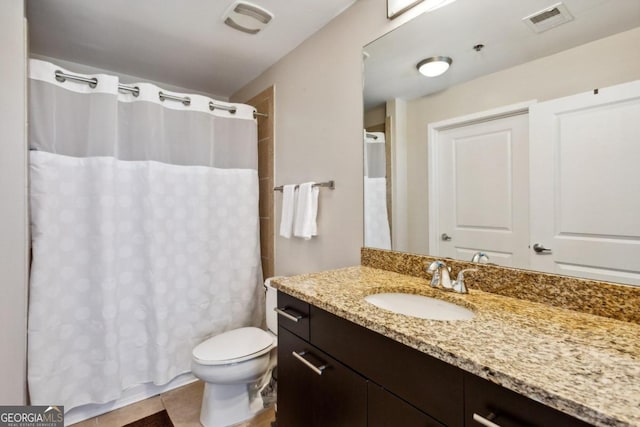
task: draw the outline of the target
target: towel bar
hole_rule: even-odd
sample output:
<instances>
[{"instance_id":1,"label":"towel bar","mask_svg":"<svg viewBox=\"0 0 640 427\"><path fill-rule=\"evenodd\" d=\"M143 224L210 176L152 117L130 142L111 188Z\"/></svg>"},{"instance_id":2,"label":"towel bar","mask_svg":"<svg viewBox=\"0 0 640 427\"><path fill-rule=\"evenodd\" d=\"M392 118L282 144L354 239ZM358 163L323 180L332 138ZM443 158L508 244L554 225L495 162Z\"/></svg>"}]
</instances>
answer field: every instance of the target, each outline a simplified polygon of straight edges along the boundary
<instances>
[{"instance_id":1,"label":"towel bar","mask_svg":"<svg viewBox=\"0 0 640 427\"><path fill-rule=\"evenodd\" d=\"M332 190L335 189L335 181L333 180L329 180L331 181L316 183L312 186L315 187L326 187ZM283 187L282 185L280 186L274 187L273 191L278 191L282 192L283 191ZM300 187L296 184L296 188Z\"/></svg>"}]
</instances>

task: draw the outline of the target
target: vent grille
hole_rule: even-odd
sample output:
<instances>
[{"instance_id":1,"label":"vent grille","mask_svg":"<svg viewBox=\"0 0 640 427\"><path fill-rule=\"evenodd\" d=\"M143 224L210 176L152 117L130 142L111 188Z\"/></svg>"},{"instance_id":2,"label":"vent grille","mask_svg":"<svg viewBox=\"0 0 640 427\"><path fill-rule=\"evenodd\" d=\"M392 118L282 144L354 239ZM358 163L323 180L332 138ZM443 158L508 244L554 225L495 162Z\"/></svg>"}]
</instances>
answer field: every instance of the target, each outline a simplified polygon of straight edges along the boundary
<instances>
[{"instance_id":1,"label":"vent grille","mask_svg":"<svg viewBox=\"0 0 640 427\"><path fill-rule=\"evenodd\" d=\"M551 18L560 14L559 8L555 7L552 9L544 12L538 15L536 15L530 18L531 22L535 24L537 24L543 21Z\"/></svg>"},{"instance_id":2,"label":"vent grille","mask_svg":"<svg viewBox=\"0 0 640 427\"><path fill-rule=\"evenodd\" d=\"M539 33L543 32L573 20L573 17L566 7L563 3L558 3L530 15L522 19L534 32Z\"/></svg>"},{"instance_id":3,"label":"vent grille","mask_svg":"<svg viewBox=\"0 0 640 427\"><path fill-rule=\"evenodd\" d=\"M238 3L234 9L235 12L245 15L254 19L266 25L272 18L271 14L263 9L247 3Z\"/></svg>"},{"instance_id":4,"label":"vent grille","mask_svg":"<svg viewBox=\"0 0 640 427\"><path fill-rule=\"evenodd\" d=\"M264 28L273 18L273 14L265 9L258 6L241 0L234 3L227 11L223 17L224 23L230 27L248 34L256 34Z\"/></svg>"}]
</instances>

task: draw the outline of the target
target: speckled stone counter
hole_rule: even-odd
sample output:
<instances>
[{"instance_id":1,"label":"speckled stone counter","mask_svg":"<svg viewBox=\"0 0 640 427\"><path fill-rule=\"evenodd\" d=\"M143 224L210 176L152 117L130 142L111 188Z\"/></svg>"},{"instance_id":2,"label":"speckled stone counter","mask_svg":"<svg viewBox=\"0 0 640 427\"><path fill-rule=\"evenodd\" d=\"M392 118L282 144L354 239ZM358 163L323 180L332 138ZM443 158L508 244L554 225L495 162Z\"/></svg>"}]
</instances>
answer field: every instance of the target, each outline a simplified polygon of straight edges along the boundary
<instances>
[{"instance_id":1,"label":"speckled stone counter","mask_svg":"<svg viewBox=\"0 0 640 427\"><path fill-rule=\"evenodd\" d=\"M358 266L338 270L273 279L277 289L376 332L580 419L599 426L640 426L640 325L633 323L473 289L466 296L431 288L427 279L365 266ZM440 298L469 308L477 314L473 320L445 321L424 320L393 313L376 307L363 300L366 295L381 292L407 292Z\"/></svg>"},{"instance_id":2,"label":"speckled stone counter","mask_svg":"<svg viewBox=\"0 0 640 427\"><path fill-rule=\"evenodd\" d=\"M554 306L640 324L640 287L616 284L548 273L483 264L476 264L447 258L445 263L452 268L452 278L462 269L475 268L479 271L467 275L465 280L468 287L505 296L532 301ZM369 248L361 248L361 264L363 265L418 277L425 277L425 270L430 263L438 258L422 255Z\"/></svg>"}]
</instances>

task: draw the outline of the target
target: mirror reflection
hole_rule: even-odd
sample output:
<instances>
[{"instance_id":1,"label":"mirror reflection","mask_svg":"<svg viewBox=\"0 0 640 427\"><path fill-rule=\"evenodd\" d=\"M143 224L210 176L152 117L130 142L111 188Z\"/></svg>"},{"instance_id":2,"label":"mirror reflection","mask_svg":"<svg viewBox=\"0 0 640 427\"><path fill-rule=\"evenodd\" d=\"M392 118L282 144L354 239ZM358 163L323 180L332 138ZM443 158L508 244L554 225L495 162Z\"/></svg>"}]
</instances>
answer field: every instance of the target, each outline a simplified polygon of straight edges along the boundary
<instances>
[{"instance_id":1,"label":"mirror reflection","mask_svg":"<svg viewBox=\"0 0 640 427\"><path fill-rule=\"evenodd\" d=\"M634 0L587 0L498 2L494 0L457 0L442 8L419 16L364 48L365 68L364 104L365 202L365 246L468 260L474 258L495 264L623 283L640 284L640 168L636 167L640 152L640 4ZM418 64L435 57L450 57L450 68L437 77L426 77L418 71Z\"/></svg>"},{"instance_id":2,"label":"mirror reflection","mask_svg":"<svg viewBox=\"0 0 640 427\"><path fill-rule=\"evenodd\" d=\"M365 226L364 242L365 246L383 249L391 249L391 240L389 215L390 209L388 193L390 189L387 178L390 164L387 160L387 148L391 147L386 142L385 132L377 132L369 131L364 133L364 202Z\"/></svg>"}]
</instances>

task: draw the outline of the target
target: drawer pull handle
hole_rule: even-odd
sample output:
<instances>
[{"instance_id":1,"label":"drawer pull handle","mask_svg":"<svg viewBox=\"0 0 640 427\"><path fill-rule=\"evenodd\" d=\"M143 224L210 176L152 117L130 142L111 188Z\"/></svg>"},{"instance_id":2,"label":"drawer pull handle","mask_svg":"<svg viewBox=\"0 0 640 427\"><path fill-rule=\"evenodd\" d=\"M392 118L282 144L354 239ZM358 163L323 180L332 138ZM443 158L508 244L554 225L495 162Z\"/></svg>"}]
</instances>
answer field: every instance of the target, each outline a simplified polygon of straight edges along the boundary
<instances>
[{"instance_id":1,"label":"drawer pull handle","mask_svg":"<svg viewBox=\"0 0 640 427\"><path fill-rule=\"evenodd\" d=\"M293 351L292 354L293 356L319 375L322 375L323 371L329 366L325 364L318 367L315 366L304 358L302 356L308 353L304 351L299 352Z\"/></svg>"},{"instance_id":2,"label":"drawer pull handle","mask_svg":"<svg viewBox=\"0 0 640 427\"><path fill-rule=\"evenodd\" d=\"M497 417L494 413L491 413L485 417L482 416L475 413L473 415L473 420L482 425L486 427L501 427L501 426L491 421Z\"/></svg>"},{"instance_id":3,"label":"drawer pull handle","mask_svg":"<svg viewBox=\"0 0 640 427\"><path fill-rule=\"evenodd\" d=\"M276 307L273 309L280 315L286 318L295 322L297 322L303 318L303 316L299 314L295 313L296 314L291 314L284 310L287 310Z\"/></svg>"}]
</instances>

